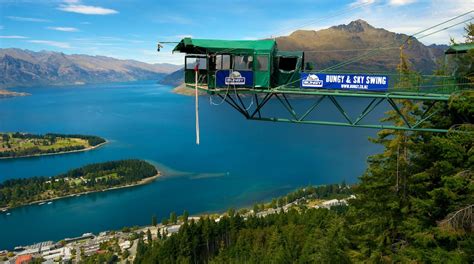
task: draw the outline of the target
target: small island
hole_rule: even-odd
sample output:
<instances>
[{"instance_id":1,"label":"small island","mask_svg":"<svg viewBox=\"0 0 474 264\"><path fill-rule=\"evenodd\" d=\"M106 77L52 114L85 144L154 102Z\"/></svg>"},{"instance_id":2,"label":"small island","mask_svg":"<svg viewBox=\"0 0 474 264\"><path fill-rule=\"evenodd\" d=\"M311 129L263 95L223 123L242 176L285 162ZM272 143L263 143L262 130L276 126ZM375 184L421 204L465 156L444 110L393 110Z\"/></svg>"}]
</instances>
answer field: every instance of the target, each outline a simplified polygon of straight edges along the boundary
<instances>
[{"instance_id":1,"label":"small island","mask_svg":"<svg viewBox=\"0 0 474 264\"><path fill-rule=\"evenodd\" d=\"M4 212L6 209L35 203L41 204L56 199L88 193L134 186L148 183L156 179L160 174L155 166L145 161L132 159L128 160L112 161L87 165L53 177L37 177L18 179L10 179L0 184L0 207Z\"/></svg>"},{"instance_id":2,"label":"small island","mask_svg":"<svg viewBox=\"0 0 474 264\"><path fill-rule=\"evenodd\" d=\"M0 89L0 98L16 97L21 96L28 96L32 94L20 92L16 92Z\"/></svg>"},{"instance_id":3,"label":"small island","mask_svg":"<svg viewBox=\"0 0 474 264\"><path fill-rule=\"evenodd\" d=\"M105 139L96 136L80 135L75 135L55 134L51 133L40 135L16 132L17 133L0 133L0 159L13 158L19 158L37 156L59 154L91 150L101 146L107 142Z\"/></svg>"}]
</instances>

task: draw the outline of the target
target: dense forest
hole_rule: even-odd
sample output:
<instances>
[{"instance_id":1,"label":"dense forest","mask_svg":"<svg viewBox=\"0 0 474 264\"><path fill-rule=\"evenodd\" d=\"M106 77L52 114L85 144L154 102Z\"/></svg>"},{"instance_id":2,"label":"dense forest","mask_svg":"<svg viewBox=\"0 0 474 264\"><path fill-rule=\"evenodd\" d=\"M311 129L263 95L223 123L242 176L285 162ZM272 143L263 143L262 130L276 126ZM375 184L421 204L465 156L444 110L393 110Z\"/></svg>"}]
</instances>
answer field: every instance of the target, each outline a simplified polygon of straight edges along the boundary
<instances>
[{"instance_id":1,"label":"dense forest","mask_svg":"<svg viewBox=\"0 0 474 264\"><path fill-rule=\"evenodd\" d=\"M56 134L50 133L43 135L16 132L14 133L0 133L0 158L13 157L20 157L55 153L81 150L91 146L96 146L106 142L106 140L97 136L81 135L76 135Z\"/></svg>"},{"instance_id":2,"label":"dense forest","mask_svg":"<svg viewBox=\"0 0 474 264\"><path fill-rule=\"evenodd\" d=\"M368 263L474 263L474 219L473 215L474 197L474 150L473 146L474 136L474 84L474 49L467 54L455 58L457 65L455 73L459 80L469 80L471 86L463 92L453 96L447 105L436 105L431 123L439 127L451 128L449 133L436 133L382 130L370 141L385 146L384 152L368 158L368 167L353 190L357 199L350 199L347 210L316 209L303 207L262 217L250 216L245 219L240 214L232 212L218 222L210 219L185 222L178 233L156 239L151 242L139 240L135 263ZM422 118L421 110L430 106L401 99L398 103L402 113L412 120ZM413 80L414 73L402 54L399 67L401 82ZM385 121L400 124L404 121L394 112L388 111ZM471 23L467 28L467 42L474 42L474 27Z\"/></svg>"},{"instance_id":3,"label":"dense forest","mask_svg":"<svg viewBox=\"0 0 474 264\"><path fill-rule=\"evenodd\" d=\"M87 135L73 134L60 134L52 133L48 133L44 135L46 136L44 137L52 139L53 141L57 138L77 138L86 140L90 146L95 146L106 142L106 140L100 137L96 136Z\"/></svg>"},{"instance_id":4,"label":"dense forest","mask_svg":"<svg viewBox=\"0 0 474 264\"><path fill-rule=\"evenodd\" d=\"M84 192L104 190L113 187L122 186L136 183L144 179L157 175L157 171L155 167L147 162L140 160L120 160L94 164L71 170L63 174L52 177L37 177L17 179L11 179L0 183L0 207L12 207L26 204L31 202L65 196Z\"/></svg>"}]
</instances>

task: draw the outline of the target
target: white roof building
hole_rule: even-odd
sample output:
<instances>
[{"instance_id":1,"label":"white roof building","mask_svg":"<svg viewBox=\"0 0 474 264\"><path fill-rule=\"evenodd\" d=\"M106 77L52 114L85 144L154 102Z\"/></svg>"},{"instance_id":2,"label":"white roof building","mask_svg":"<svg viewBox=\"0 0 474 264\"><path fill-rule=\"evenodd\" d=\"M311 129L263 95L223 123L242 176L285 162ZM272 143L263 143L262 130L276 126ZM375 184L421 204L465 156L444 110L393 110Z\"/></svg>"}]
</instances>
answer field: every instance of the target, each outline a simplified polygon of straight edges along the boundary
<instances>
[{"instance_id":1,"label":"white roof building","mask_svg":"<svg viewBox=\"0 0 474 264\"><path fill-rule=\"evenodd\" d=\"M121 249L121 250L125 250L130 248L131 246L131 242L128 240L127 240L123 242L119 244L119 245Z\"/></svg>"},{"instance_id":2,"label":"white roof building","mask_svg":"<svg viewBox=\"0 0 474 264\"><path fill-rule=\"evenodd\" d=\"M168 234L170 234L178 232L180 227L182 226L180 225L173 225L166 228Z\"/></svg>"},{"instance_id":3,"label":"white roof building","mask_svg":"<svg viewBox=\"0 0 474 264\"><path fill-rule=\"evenodd\" d=\"M68 260L72 258L72 256L71 252L72 248L68 247L62 247L62 248L46 251L42 253L42 257L46 260L50 260L51 259L53 260L58 259L60 258L64 260Z\"/></svg>"}]
</instances>

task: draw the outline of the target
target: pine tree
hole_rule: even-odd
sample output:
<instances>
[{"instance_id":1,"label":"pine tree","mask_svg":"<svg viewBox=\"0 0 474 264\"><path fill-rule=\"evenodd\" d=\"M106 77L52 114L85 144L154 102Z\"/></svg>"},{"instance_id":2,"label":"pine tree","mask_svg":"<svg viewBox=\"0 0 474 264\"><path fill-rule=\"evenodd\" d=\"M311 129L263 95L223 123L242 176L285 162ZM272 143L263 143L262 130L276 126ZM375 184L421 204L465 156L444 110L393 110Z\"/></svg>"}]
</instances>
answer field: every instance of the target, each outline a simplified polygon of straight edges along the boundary
<instances>
[{"instance_id":1,"label":"pine tree","mask_svg":"<svg viewBox=\"0 0 474 264\"><path fill-rule=\"evenodd\" d=\"M151 224L152 226L156 226L157 224L157 219L156 215L153 215L152 217Z\"/></svg>"},{"instance_id":2,"label":"pine tree","mask_svg":"<svg viewBox=\"0 0 474 264\"><path fill-rule=\"evenodd\" d=\"M175 212L171 212L170 215L169 222L175 224L177 223L177 216Z\"/></svg>"}]
</instances>

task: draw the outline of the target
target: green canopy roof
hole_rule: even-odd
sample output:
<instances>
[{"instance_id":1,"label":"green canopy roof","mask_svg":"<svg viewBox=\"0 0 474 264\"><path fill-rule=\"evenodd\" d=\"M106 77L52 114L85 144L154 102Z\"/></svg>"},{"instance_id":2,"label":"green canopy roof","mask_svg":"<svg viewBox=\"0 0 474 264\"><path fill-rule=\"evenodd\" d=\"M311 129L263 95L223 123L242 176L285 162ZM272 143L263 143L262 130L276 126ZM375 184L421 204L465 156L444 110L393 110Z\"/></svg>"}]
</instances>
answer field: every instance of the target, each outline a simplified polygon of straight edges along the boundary
<instances>
[{"instance_id":1,"label":"green canopy roof","mask_svg":"<svg viewBox=\"0 0 474 264\"><path fill-rule=\"evenodd\" d=\"M302 57L304 53L303 51L277 51L277 56L286 57Z\"/></svg>"},{"instance_id":2,"label":"green canopy roof","mask_svg":"<svg viewBox=\"0 0 474 264\"><path fill-rule=\"evenodd\" d=\"M445 52L445 54L450 54L465 53L472 49L474 49L474 43L465 43L461 44L455 44L449 47Z\"/></svg>"},{"instance_id":3,"label":"green canopy roof","mask_svg":"<svg viewBox=\"0 0 474 264\"><path fill-rule=\"evenodd\" d=\"M224 53L236 53L243 52L248 53L256 51L261 52L272 52L276 46L275 40L221 40L205 39L201 39L183 38L179 43L174 49L173 52L178 51L184 53L196 54L217 53L223 52Z\"/></svg>"}]
</instances>

